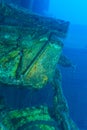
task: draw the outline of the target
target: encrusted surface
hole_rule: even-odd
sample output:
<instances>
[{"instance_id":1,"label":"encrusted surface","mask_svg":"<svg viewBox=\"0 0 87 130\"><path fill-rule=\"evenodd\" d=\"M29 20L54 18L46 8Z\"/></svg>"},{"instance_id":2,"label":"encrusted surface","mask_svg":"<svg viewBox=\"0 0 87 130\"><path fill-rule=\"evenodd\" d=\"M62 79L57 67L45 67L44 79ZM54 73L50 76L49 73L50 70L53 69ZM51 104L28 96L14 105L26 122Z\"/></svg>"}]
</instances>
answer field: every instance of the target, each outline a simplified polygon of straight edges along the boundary
<instances>
[{"instance_id":1,"label":"encrusted surface","mask_svg":"<svg viewBox=\"0 0 87 130\"><path fill-rule=\"evenodd\" d=\"M40 88L44 86L48 81L49 79L50 81L54 72L55 66L57 63L61 53L62 48L62 44L61 42L57 40L57 41L50 39L52 40L47 39L50 37L43 37L32 40L31 33L32 32L29 32L23 28L22 27L22 32L21 32L21 28L9 26L0 26L0 40L1 38L0 45L0 80L3 84L3 81L5 84L16 85L28 86L29 88L29 85L34 87L35 88ZM20 35L21 34L21 37Z\"/></svg>"},{"instance_id":2,"label":"encrusted surface","mask_svg":"<svg viewBox=\"0 0 87 130\"><path fill-rule=\"evenodd\" d=\"M9 130L20 130L18 129L23 130L36 130L36 128L42 130L59 130L57 129L57 125L56 121L51 118L49 114L48 109L47 107L43 107L43 106L38 108L32 107L34 108L28 108L19 110L15 110L8 112L6 116L3 118L2 123L5 128Z\"/></svg>"},{"instance_id":3,"label":"encrusted surface","mask_svg":"<svg viewBox=\"0 0 87 130\"><path fill-rule=\"evenodd\" d=\"M22 9L15 8L14 6L6 5L0 5L0 82L6 84L10 85L23 86L29 87L31 86L34 88L41 88L49 81L51 81L54 73L55 67L58 62L61 52L63 43L59 40L59 37L64 38L66 35L68 28L69 23L61 20L57 20L36 15L37 14L31 14Z\"/></svg>"}]
</instances>

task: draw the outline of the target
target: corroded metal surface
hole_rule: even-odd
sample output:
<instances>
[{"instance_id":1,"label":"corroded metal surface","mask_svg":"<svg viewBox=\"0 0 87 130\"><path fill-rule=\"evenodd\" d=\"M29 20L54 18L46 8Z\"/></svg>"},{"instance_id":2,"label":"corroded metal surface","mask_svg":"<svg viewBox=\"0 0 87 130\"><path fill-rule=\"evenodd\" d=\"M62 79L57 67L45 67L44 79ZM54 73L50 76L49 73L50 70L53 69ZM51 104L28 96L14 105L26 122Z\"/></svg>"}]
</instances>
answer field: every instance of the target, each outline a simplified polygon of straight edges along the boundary
<instances>
[{"instance_id":1,"label":"corroded metal surface","mask_svg":"<svg viewBox=\"0 0 87 130\"><path fill-rule=\"evenodd\" d=\"M41 88L49 81L51 81L53 76L56 64L57 64L62 50L63 44L59 39L59 37L64 38L67 32L68 28L68 22L65 22L60 20L56 20L49 18L47 18L33 14L30 14L24 11L25 10L18 9L12 6L8 5L1 6L0 4L0 82L6 84L10 85L23 86L29 87L31 86L34 88Z\"/></svg>"},{"instance_id":2,"label":"corroded metal surface","mask_svg":"<svg viewBox=\"0 0 87 130\"><path fill-rule=\"evenodd\" d=\"M0 45L0 81L3 83L14 85L19 85L28 86L30 85L36 87L34 88L39 88L43 86L43 85L47 83L47 81L51 79L54 71L55 65L56 65L60 55L62 47L61 45L62 45L60 41L51 41L47 38L49 37L43 37L39 39L38 38L34 40L28 40L31 39L30 33L23 32L22 33L20 28L13 27L9 26L9 27L4 26L0 26L1 31L0 32L0 40L1 38ZM21 38L20 36L20 32L23 36ZM25 34L23 35L23 33L26 33L26 36ZM21 30L23 31L23 29Z\"/></svg>"}]
</instances>

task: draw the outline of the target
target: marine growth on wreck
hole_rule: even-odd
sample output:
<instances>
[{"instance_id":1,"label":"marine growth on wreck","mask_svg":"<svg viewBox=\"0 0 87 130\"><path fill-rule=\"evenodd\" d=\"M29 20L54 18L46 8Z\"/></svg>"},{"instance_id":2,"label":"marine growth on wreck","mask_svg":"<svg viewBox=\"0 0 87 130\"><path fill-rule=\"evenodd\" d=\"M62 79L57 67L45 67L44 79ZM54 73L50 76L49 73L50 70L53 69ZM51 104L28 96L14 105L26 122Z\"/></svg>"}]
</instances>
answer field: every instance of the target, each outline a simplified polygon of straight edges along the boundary
<instances>
[{"instance_id":1,"label":"marine growth on wreck","mask_svg":"<svg viewBox=\"0 0 87 130\"><path fill-rule=\"evenodd\" d=\"M68 105L62 91L61 81L62 83L60 69L59 71L56 67L58 63L58 62L65 65L64 62L61 57L63 45L62 40L66 37L68 29L69 24L70 23L62 20L45 17L40 16L35 14L32 14L23 9L18 8L4 3L5 4L0 4L0 84L3 85L5 84L6 86L15 87L15 89L22 87L25 88L34 89L38 91L38 89L42 89L49 81L52 85L54 93L53 100L53 105L51 109L47 106L41 106L28 108L17 110L10 110L12 109L7 110L2 98L0 100L0 130L78 130L77 126L75 124L72 120L69 115L69 110ZM3 111L5 111L4 117L3 115ZM65 61L67 62L65 63L71 63L69 62Z\"/></svg>"}]
</instances>

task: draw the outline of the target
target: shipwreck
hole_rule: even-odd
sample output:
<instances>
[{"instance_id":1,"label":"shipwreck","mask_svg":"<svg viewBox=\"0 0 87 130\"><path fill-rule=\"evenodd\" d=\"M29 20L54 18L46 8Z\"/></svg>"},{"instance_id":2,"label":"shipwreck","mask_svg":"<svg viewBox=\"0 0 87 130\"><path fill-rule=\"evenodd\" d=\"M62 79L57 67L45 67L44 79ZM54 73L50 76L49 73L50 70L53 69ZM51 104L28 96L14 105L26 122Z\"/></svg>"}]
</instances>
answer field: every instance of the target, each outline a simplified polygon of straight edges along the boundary
<instances>
[{"instance_id":1,"label":"shipwreck","mask_svg":"<svg viewBox=\"0 0 87 130\"><path fill-rule=\"evenodd\" d=\"M38 108L35 107L18 110L12 110L6 111L4 118L3 115L3 111L6 107L0 99L0 129L7 130L61 130L78 130L77 126L75 124L72 120L69 115L69 110L68 105L63 94L61 84L61 75L60 71L56 69L59 60L62 53L63 43L63 39L66 38L68 30L69 24L70 23L63 20L55 19L48 17L41 16L36 14L32 14L27 11L24 9L3 3L3 5L1 2L0 7L0 84L3 85L3 84L9 86L17 88L20 87L28 88L37 89L37 90L42 88L49 82L52 84L54 92L53 107L51 110L46 106L38 106Z\"/></svg>"}]
</instances>

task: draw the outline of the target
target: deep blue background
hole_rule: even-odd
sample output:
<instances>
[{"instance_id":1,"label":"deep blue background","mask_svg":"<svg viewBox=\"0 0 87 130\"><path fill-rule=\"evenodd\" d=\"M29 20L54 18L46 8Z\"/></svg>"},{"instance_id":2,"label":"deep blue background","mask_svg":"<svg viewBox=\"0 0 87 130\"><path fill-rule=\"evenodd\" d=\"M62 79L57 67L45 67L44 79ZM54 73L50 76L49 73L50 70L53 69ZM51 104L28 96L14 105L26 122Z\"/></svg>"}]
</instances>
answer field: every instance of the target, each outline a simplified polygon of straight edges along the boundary
<instances>
[{"instance_id":1,"label":"deep blue background","mask_svg":"<svg viewBox=\"0 0 87 130\"><path fill-rule=\"evenodd\" d=\"M76 66L76 69L74 70L71 68L65 68L67 69L62 68L61 67L62 73L63 83L62 81L64 94L65 95L68 101L69 106L70 110L70 114L72 118L76 121L80 128L83 128L87 130L87 49L74 49L70 48L66 49L65 47L64 51L67 56L72 60L73 64L77 65Z\"/></svg>"}]
</instances>

